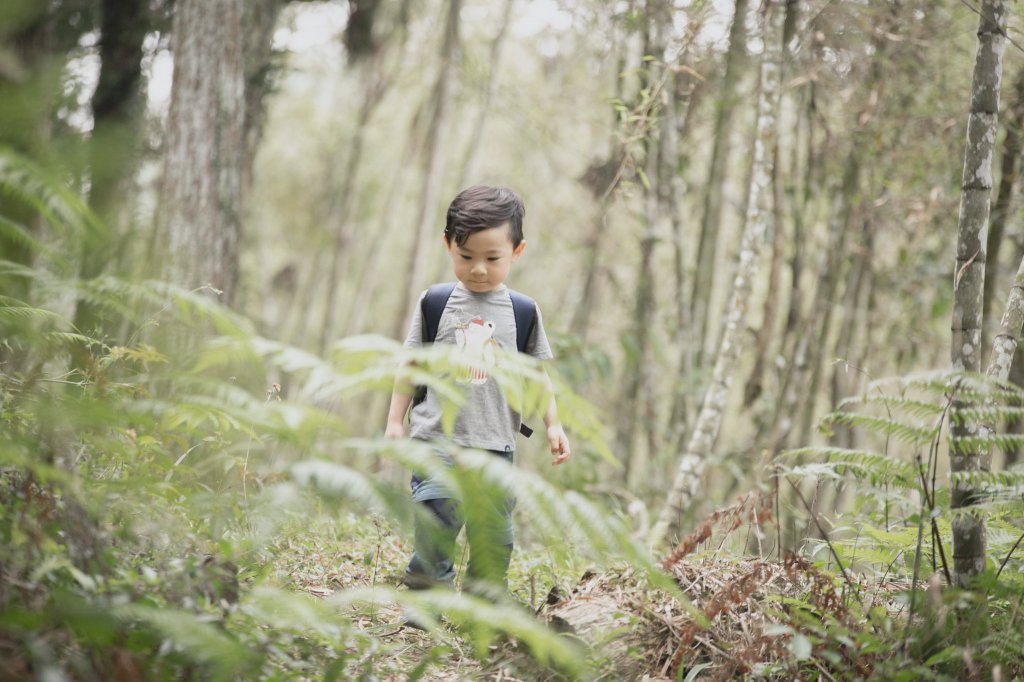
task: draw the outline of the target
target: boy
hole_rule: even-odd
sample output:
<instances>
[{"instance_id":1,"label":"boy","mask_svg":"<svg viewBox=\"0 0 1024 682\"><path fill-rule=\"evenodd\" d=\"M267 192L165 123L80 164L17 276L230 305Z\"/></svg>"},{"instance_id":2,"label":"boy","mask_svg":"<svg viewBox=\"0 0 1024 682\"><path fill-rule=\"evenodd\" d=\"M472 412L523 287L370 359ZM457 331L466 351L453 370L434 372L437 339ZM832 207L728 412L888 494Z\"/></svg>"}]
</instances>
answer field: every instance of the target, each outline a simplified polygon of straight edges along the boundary
<instances>
[{"instance_id":1,"label":"boy","mask_svg":"<svg viewBox=\"0 0 1024 682\"><path fill-rule=\"evenodd\" d=\"M508 189L477 185L459 193L448 208L444 237L457 282L445 304L433 342L456 344L474 368L459 382L465 384L466 398L449 437L442 427L442 406L437 395L428 389L425 399L412 407L409 437L490 451L511 463L521 416L511 409L486 367L496 360L495 345L508 350L517 348L516 320L512 300L504 281L525 248L522 230L524 207L520 197ZM416 520L414 551L406 568L405 583L414 589L438 585L454 586L454 550L456 538L464 523L461 505L438 481L412 476L412 499L424 505L436 518L439 528L432 528ZM491 522L470 519L466 533L471 552L467 571L470 578L505 583L513 544L511 517L514 499L488 500L490 513L482 516ZM405 438L405 415L413 399L408 386L395 384L387 420L386 437ZM565 463L571 453L568 440L559 420L553 397L544 417L554 465ZM535 322L524 351L541 360L552 358L539 310L535 308ZM422 306L417 304L405 344L409 348L423 345L424 332Z\"/></svg>"}]
</instances>

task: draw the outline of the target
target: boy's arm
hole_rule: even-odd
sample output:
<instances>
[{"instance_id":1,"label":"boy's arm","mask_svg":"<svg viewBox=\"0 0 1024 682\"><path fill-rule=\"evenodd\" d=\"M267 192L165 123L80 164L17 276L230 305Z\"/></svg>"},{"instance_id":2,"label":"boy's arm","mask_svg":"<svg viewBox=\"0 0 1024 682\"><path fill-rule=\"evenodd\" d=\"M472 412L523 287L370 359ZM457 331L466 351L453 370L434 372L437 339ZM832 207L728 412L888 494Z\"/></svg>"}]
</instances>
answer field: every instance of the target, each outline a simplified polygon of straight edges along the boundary
<instances>
[{"instance_id":1,"label":"boy's arm","mask_svg":"<svg viewBox=\"0 0 1024 682\"><path fill-rule=\"evenodd\" d=\"M391 398L384 437L393 438L404 438L406 434L405 423L405 417L413 397L411 384L406 379L397 378L395 384Z\"/></svg>"},{"instance_id":2,"label":"boy's arm","mask_svg":"<svg viewBox=\"0 0 1024 682\"><path fill-rule=\"evenodd\" d=\"M568 460L571 455L571 451L568 439L558 417L557 406L550 378L547 378L548 388L551 396L544 419L552 455L554 456L553 465L559 465Z\"/></svg>"}]
</instances>

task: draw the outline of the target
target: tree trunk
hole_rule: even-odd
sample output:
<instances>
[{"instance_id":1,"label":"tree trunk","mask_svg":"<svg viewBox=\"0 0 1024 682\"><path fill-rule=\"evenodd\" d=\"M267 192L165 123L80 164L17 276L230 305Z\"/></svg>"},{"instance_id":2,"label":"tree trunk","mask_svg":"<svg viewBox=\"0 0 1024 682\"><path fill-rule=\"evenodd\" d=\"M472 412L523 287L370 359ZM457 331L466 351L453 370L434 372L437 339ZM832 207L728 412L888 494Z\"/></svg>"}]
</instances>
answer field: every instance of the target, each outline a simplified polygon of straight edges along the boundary
<instances>
[{"instance_id":1,"label":"tree trunk","mask_svg":"<svg viewBox=\"0 0 1024 682\"><path fill-rule=\"evenodd\" d=\"M954 277L951 358L953 369L974 372L980 371L983 292L986 258L985 254L992 185L992 162L997 129L1006 15L1003 0L983 0L972 81L972 89L966 139ZM959 586L967 586L985 570L985 522L981 513L956 513L952 519L953 539L953 580ZM986 463L980 451L951 447L950 464L952 474L986 469ZM956 477L951 492L951 508L958 511L974 505L979 494L968 482ZM968 435L977 425L953 423L951 430L954 438ZM1001 333L994 342L997 348L1010 346ZM996 350L992 365L1001 368L1000 351ZM1008 305L1005 321L1013 309Z\"/></svg>"},{"instance_id":2,"label":"tree trunk","mask_svg":"<svg viewBox=\"0 0 1024 682\"><path fill-rule=\"evenodd\" d=\"M427 151L424 170L423 184L417 221L415 238L412 242L403 290L405 294L399 305L400 317L394 326L395 336L403 337L408 316L419 294L429 283L423 281L430 253L435 253L439 246L443 220L439 220L437 211L447 154L448 118L451 83L459 45L459 17L462 4L461 0L450 0L445 33L442 39L439 71L434 91L434 108L426 143Z\"/></svg>"},{"instance_id":3,"label":"tree trunk","mask_svg":"<svg viewBox=\"0 0 1024 682\"><path fill-rule=\"evenodd\" d=\"M494 96L501 67L505 40L512 17L512 13L516 0L506 0L498 33L491 46L490 55L490 66L486 86L476 119L470 133L465 160L463 164L459 188L464 188L477 183L482 147L481 143L489 114L492 108Z\"/></svg>"},{"instance_id":4,"label":"tree trunk","mask_svg":"<svg viewBox=\"0 0 1024 682\"><path fill-rule=\"evenodd\" d=\"M262 136L266 110L266 96L270 92L273 67L272 38L280 11L286 0L245 0L244 29L245 106L242 189L244 195L251 186L253 164Z\"/></svg>"},{"instance_id":5,"label":"tree trunk","mask_svg":"<svg viewBox=\"0 0 1024 682\"><path fill-rule=\"evenodd\" d=\"M686 229L688 225L682 200L685 191L684 176L690 157L684 150L689 146L684 143L689 139L690 122L699 92L699 80L683 72L675 74L674 94L670 99L670 112L675 121L674 126L669 128L670 138L666 143L664 165L667 169L671 168L669 210L673 240L675 307L676 346L678 350L676 377L674 384L669 421L670 442L678 449L682 447L691 411L690 389L693 379L693 345L690 333L686 243Z\"/></svg>"},{"instance_id":6,"label":"tree trunk","mask_svg":"<svg viewBox=\"0 0 1024 682\"><path fill-rule=\"evenodd\" d=\"M757 118L757 134L754 152L753 173L749 189L748 210L732 292L727 309L720 348L714 366L713 373L687 447L679 459L677 471L664 506L652 531L651 542L655 546L673 533L680 517L690 506L701 480L706 459L711 452L721 424L744 334L750 295L761 257L761 248L771 215L769 210L772 156L776 138L776 120L780 89L780 71L783 11L772 4L768 4L758 15L758 32L763 39L765 50L762 63Z\"/></svg>"},{"instance_id":7,"label":"tree trunk","mask_svg":"<svg viewBox=\"0 0 1024 682\"><path fill-rule=\"evenodd\" d=\"M134 173L142 100L140 93L142 42L151 23L144 1L103 0L100 27L100 70L97 85L92 99L93 127L89 142L89 204L100 218L105 229L91 234L91 239L84 244L80 272L80 278L91 279L121 260L117 256L120 228L120 215L124 202L120 200L122 183ZM76 306L74 321L77 329L103 337L102 309L82 299ZM76 351L74 361L79 364L87 359Z\"/></svg>"},{"instance_id":8,"label":"tree trunk","mask_svg":"<svg viewBox=\"0 0 1024 682\"><path fill-rule=\"evenodd\" d=\"M783 230L785 202L780 148L788 145L777 142L774 151L774 159L772 167L773 225L771 232L772 253L761 325L758 331L755 346L756 360L744 388L744 406L749 408L762 393L765 374L771 360L776 322L781 301L780 280L784 255L785 239ZM799 16L799 0L786 0L786 14L783 27L783 52L780 76L780 83L785 81L790 68L789 44L795 34ZM784 92L780 97L787 98Z\"/></svg>"},{"instance_id":9,"label":"tree trunk","mask_svg":"<svg viewBox=\"0 0 1024 682\"><path fill-rule=\"evenodd\" d=\"M826 359L825 350L829 344L836 298L845 268L848 235L850 224L860 190L860 173L861 157L865 152L864 134L856 135L845 167L842 184L836 194L829 230L829 238L819 262L818 276L811 316L806 332L812 337L808 350L808 365L811 373L809 381L801 390L803 394L798 434L798 443L805 443L809 440L815 414L816 402ZM802 379L797 385L804 385Z\"/></svg>"},{"instance_id":10,"label":"tree trunk","mask_svg":"<svg viewBox=\"0 0 1024 682\"><path fill-rule=\"evenodd\" d=\"M694 330L693 340L696 344L696 366L702 365L708 333L709 303L717 254L717 243L722 210L722 199L731 144L733 116L737 99L736 88L746 64L746 19L748 0L736 0L730 34L721 94L717 106L711 158L705 189L701 227L696 258L692 292L689 298L691 308L690 320Z\"/></svg>"},{"instance_id":11,"label":"tree trunk","mask_svg":"<svg viewBox=\"0 0 1024 682\"><path fill-rule=\"evenodd\" d=\"M744 388L744 407L749 407L762 395L765 372L770 360L775 324L779 302L780 283L783 255L783 238L780 229L773 229L770 237L772 246L769 274L761 324L756 334L755 348L756 358L752 369ZM772 181L773 196L774 226L781 226L783 222L779 154L778 146L775 146Z\"/></svg>"},{"instance_id":12,"label":"tree trunk","mask_svg":"<svg viewBox=\"0 0 1024 682\"><path fill-rule=\"evenodd\" d=\"M861 377L861 359L864 354L856 347L857 326L861 319L862 303L870 284L874 237L871 219L864 217L861 243L855 245L852 263L848 274L842 320L833 355L836 359L832 369L830 405L836 406L843 399L856 393ZM844 424L835 424L832 442L840 447L853 448L854 429Z\"/></svg>"},{"instance_id":13,"label":"tree trunk","mask_svg":"<svg viewBox=\"0 0 1024 682\"><path fill-rule=\"evenodd\" d=\"M223 293L223 300L229 304L235 300L239 271L240 214L242 202L242 180L247 157L245 150L245 71L243 47L244 2L240 0L179 0L175 6L173 33L174 71L158 217L160 252L152 255L157 262L165 262L165 274L171 282L188 289L209 285Z\"/></svg>"},{"instance_id":14,"label":"tree trunk","mask_svg":"<svg viewBox=\"0 0 1024 682\"><path fill-rule=\"evenodd\" d=\"M999 188L992 209L990 225L986 247L987 258L984 285L983 310L985 321L982 327L982 335L981 348L989 348L987 337L992 326L990 322L995 312L993 308L995 290L999 285L1000 252L1006 225L1010 212L1015 186L1019 175L1018 158L1022 150L1022 128L1024 128L1024 69L1020 69L1014 88L1014 98L1010 110L1010 119L1006 126L1006 131L1003 147Z\"/></svg>"},{"instance_id":15,"label":"tree trunk","mask_svg":"<svg viewBox=\"0 0 1024 682\"><path fill-rule=\"evenodd\" d=\"M362 64L362 75L365 81L363 102L360 107L353 138L339 188L332 188L332 199L328 213L328 221L334 228L334 238L329 256L330 266L325 282L325 307L319 337L319 351L321 355L336 336L339 316L338 305L338 294L343 285L342 274L345 269L344 263L350 259L348 252L353 230L353 221L357 203L355 195L356 180L362 159L367 127L373 114L388 88L384 80L375 73L379 65L374 59L368 64Z\"/></svg>"},{"instance_id":16,"label":"tree trunk","mask_svg":"<svg viewBox=\"0 0 1024 682\"><path fill-rule=\"evenodd\" d=\"M606 160L602 163L594 163L580 179L591 191L598 204L591 225L591 231L583 245L583 286L570 323L571 332L585 342L589 329L590 315L595 305L599 256L603 237L607 232L607 217L622 170L624 152L617 136L618 124L618 113L614 112ZM625 51L620 49L615 72L614 101L624 101L623 80L620 76L626 68Z\"/></svg>"},{"instance_id":17,"label":"tree trunk","mask_svg":"<svg viewBox=\"0 0 1024 682\"><path fill-rule=\"evenodd\" d=\"M1018 344L1010 371L1009 379L1016 387L1024 387L1024 349ZM1007 469L1019 463L1021 459L1021 449L1017 444L1004 448L1004 457L1003 468ZM1007 419L1007 433L1013 435L1024 435L1024 418Z\"/></svg>"},{"instance_id":18,"label":"tree trunk","mask_svg":"<svg viewBox=\"0 0 1024 682\"><path fill-rule=\"evenodd\" d=\"M658 240L658 228L662 218L662 204L658 196L660 154L664 131L662 72L665 48L663 28L666 24L664 4L658 0L647 3L646 34L643 55L653 57L647 63L641 88L655 99L650 105L650 121L660 120L661 126L648 128L644 139L646 184L644 199L644 223L640 241L640 259L630 343L624 368L621 420L619 426L619 456L625 460L625 481L629 486L642 466L638 466L639 451L635 449L635 434L642 421L650 429L649 398L653 383L651 353L652 316L656 305L654 285L654 250ZM654 452L648 451L647 456L652 456Z\"/></svg>"}]
</instances>

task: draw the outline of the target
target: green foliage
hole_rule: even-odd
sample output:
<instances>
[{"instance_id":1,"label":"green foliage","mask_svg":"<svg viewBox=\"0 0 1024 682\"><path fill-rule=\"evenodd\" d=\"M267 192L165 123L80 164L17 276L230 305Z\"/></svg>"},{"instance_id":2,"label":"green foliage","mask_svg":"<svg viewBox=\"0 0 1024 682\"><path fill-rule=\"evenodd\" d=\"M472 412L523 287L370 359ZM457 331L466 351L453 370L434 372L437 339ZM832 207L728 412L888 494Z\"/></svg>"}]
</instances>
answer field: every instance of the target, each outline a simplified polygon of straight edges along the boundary
<instances>
[{"instance_id":1,"label":"green foliage","mask_svg":"<svg viewBox=\"0 0 1024 682\"><path fill-rule=\"evenodd\" d=\"M327 603L288 589L295 579L266 572L282 549L276 542L291 514L333 515L344 509L380 512L405 529L414 510L404 484L379 472L403 468L436 473L464 495L466 515L482 514L483 498L498 490L516 495L528 521L563 565L581 552L597 563L623 557L647 571L655 583L677 590L620 523L581 496L480 452L455 451L456 467L443 466L432 448L419 442L352 439L344 405L374 391L389 390L397 377L429 385L448 401L452 420L463 397L452 378L466 369L442 347L411 351L380 337L354 337L337 342L326 359L254 334L251 323L218 305L204 290L188 291L157 281L131 282L107 276L79 282L61 270L2 261L2 276L22 282L30 300L0 296L0 321L5 359L0 378L0 529L5 548L0 595L0 638L22 665L108 678L115 669L146 678L305 677L311 661L338 678L367 670L388 644L354 624L387 605L442 615L484 662L497 635L518 641L536 663L577 677L584 666L578 647L552 634L514 602L443 593L415 594L381 586L339 592ZM72 243L93 226L83 209L44 181L34 184L31 165L6 166L6 190L50 221L67 223L62 237ZM493 372L503 391L527 419L540 419L550 398L549 379L539 364L512 354ZM123 337L99 339L77 332L65 316L30 301L70 295L123 320ZM555 377L554 386L567 408L565 420L595 452L609 457L599 416ZM197 353L183 358L166 337L194 336ZM425 661L443 658L450 635L441 627Z\"/></svg>"},{"instance_id":2,"label":"green foliage","mask_svg":"<svg viewBox=\"0 0 1024 682\"><path fill-rule=\"evenodd\" d=\"M355 337L337 342L326 359L254 334L249 321L220 306L203 288L190 292L156 280L132 282L108 276L78 281L57 254L73 253L90 232L104 229L75 195L17 154L0 153L0 192L51 227L60 249L37 238L37 231L9 217L0 222L3 237L43 257L33 266L0 260L0 279L18 282L26 297L0 296L0 534L5 549L0 568L0 640L16 666L93 677L179 678L306 677L314 664L338 679L368 671L388 644L355 624L386 603L443 615L483 661L496 635L517 639L539 664L576 675L584 664L576 647L552 634L516 604L445 593L413 594L385 587L340 592L328 603L288 589L295 577L267 573L281 547L278 538L292 514L333 515L344 509L377 509L407 529L413 508L404 484L379 472L400 467L435 471L466 492L466 515L478 514L479 501L467 493L475 477L519 495L529 517L566 559L565 531L572 529L574 546L598 561L625 556L660 574L620 524L583 499L520 469L497 466L493 457L462 451L453 470L443 466L430 448L413 441L354 440L344 417L346 401L361 400L371 391L389 390L397 377L429 385L448 401L452 420L463 397L450 377L465 369L441 348L411 351L380 337ZM540 418L550 397L548 379L538 364L511 355L495 373L501 387L527 418ZM69 319L37 301L70 297L122 319L122 338L94 338L76 331ZM565 420L607 456L599 417L555 378L557 389L572 407ZM450 647L443 627L424 661L439 660ZM167 338L193 336L197 353L185 358Z\"/></svg>"},{"instance_id":3,"label":"green foliage","mask_svg":"<svg viewBox=\"0 0 1024 682\"><path fill-rule=\"evenodd\" d=\"M831 563L835 559L879 581L870 600L859 603L865 612L856 619L781 619L807 642L807 662L827 662L832 673L892 679L957 679L999 666L1005 675L1020 674L1024 660L1016 614L1022 593L1020 545L1024 512L1024 474L1019 470L944 473L942 457L948 448L985 452L994 447L1018 447L1020 437L998 432L1000 421L1020 419L1022 390L981 376L954 372L932 372L873 382L863 394L846 399L821 422L826 434L834 424L851 427L873 447L854 450L828 446L802 448L785 453L785 459L798 462L779 471L792 478L811 477L851 489L856 496L854 510L833 518L828 540L812 542L811 554ZM952 520L963 513L986 514L989 567L972 592L943 585L951 557ZM975 494L976 505L951 511L949 484L965 486ZM952 424L967 428L971 436L953 438ZM808 667L800 675L817 676ZM883 585L903 586L894 592Z\"/></svg>"}]
</instances>

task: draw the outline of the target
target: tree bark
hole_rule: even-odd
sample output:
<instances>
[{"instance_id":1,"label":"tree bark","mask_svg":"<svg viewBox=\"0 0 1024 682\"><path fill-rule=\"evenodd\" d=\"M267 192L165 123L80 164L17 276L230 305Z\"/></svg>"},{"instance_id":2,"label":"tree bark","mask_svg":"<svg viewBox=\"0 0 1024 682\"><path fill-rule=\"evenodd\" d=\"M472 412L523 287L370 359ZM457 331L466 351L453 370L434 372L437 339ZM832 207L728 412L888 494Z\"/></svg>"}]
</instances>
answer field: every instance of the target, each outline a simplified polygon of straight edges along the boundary
<instances>
[{"instance_id":1,"label":"tree bark","mask_svg":"<svg viewBox=\"0 0 1024 682\"><path fill-rule=\"evenodd\" d=\"M244 0L179 0L175 7L173 30L174 71L158 217L160 252L153 255L156 262L164 261L166 277L173 283L189 289L209 285L223 293L222 298L228 305L236 299L239 271L240 214L242 202L242 180L247 157L245 150Z\"/></svg>"},{"instance_id":2,"label":"tree bark","mask_svg":"<svg viewBox=\"0 0 1024 682\"><path fill-rule=\"evenodd\" d=\"M761 324L756 334L755 350L756 356L754 364L744 388L744 406L749 407L762 395L764 378L771 354L776 318L780 299L778 295L783 256L783 238L780 227L783 223L782 209L783 205L781 186L779 148L775 145L772 178L774 225L770 239L772 245L769 271Z\"/></svg>"},{"instance_id":3,"label":"tree bark","mask_svg":"<svg viewBox=\"0 0 1024 682\"><path fill-rule=\"evenodd\" d=\"M953 286L953 307L951 345L951 362L954 370L978 372L981 366L981 330L983 318L983 292L986 258L985 254L992 185L992 166L998 119L1000 86L1006 22L1006 11L1002 0L983 0L973 72L970 111L968 118ZM966 510L955 514L952 520L953 538L953 580L959 586L967 586L984 571L986 539L985 523L982 514ZM980 451L954 447L949 454L952 474L986 469L987 463ZM976 504L978 493L968 482L956 477L951 490L951 506L953 510L964 510ZM951 428L953 439L977 431L977 424L953 424ZM1000 333L995 342L998 349L1011 344ZM993 365L1001 372L1000 350L996 350ZM1009 361L1004 366L1009 372Z\"/></svg>"},{"instance_id":4,"label":"tree bark","mask_svg":"<svg viewBox=\"0 0 1024 682\"><path fill-rule=\"evenodd\" d=\"M749 407L762 394L765 374L770 362L778 312L781 304L780 281L784 255L785 238L783 230L785 205L783 167L780 148L788 146L777 141L772 169L773 218L771 263L767 283L767 295L764 302L761 326L758 331L755 347L756 357L753 367L744 388L744 406ZM790 43L796 32L800 13L798 0L787 0L783 28L783 51L779 82L785 82L791 67ZM780 101L788 98L784 91L780 96Z\"/></svg>"},{"instance_id":5,"label":"tree bark","mask_svg":"<svg viewBox=\"0 0 1024 682\"><path fill-rule=\"evenodd\" d=\"M627 353L624 372L621 419L618 430L620 455L625 461L624 477L628 486L632 483L638 470L643 468L637 464L641 453L635 448L636 434L638 426L652 427L649 400L653 383L651 355L652 318L655 307L654 273L654 250L658 240L658 228L662 218L662 205L658 196L659 171L661 144L664 135L663 86L662 74L665 48L663 28L666 24L664 3L659 0L653 0L646 5L646 32L643 56L652 58L647 64L641 89L655 100L651 103L649 120L657 120L661 124L648 129L644 140L646 185L644 189L644 222L640 239L640 259L631 334L631 353Z\"/></svg>"},{"instance_id":6,"label":"tree bark","mask_svg":"<svg viewBox=\"0 0 1024 682\"><path fill-rule=\"evenodd\" d=\"M995 201L992 207L991 218L986 247L987 260L984 287L983 310L985 322L982 327L982 335L981 348L989 348L987 337L990 333L995 291L999 285L1000 253L1006 226L1009 216L1016 183L1019 175L1018 158L1022 150L1022 128L1024 128L1024 69L1020 69L1014 88L1014 97L1010 110L1010 119L1007 124L1000 167L1001 169L999 187Z\"/></svg>"},{"instance_id":7,"label":"tree bark","mask_svg":"<svg viewBox=\"0 0 1024 682\"><path fill-rule=\"evenodd\" d=\"M816 400L824 371L825 351L829 344L836 298L845 269L847 245L850 224L859 194L861 157L865 153L863 132L855 137L844 171L842 183L836 194L829 229L829 238L819 262L818 279L809 323L811 342L807 350L810 379L806 386L801 389L803 393L797 442L805 443L809 440L815 414ZM802 379L797 385L804 385Z\"/></svg>"},{"instance_id":8,"label":"tree bark","mask_svg":"<svg viewBox=\"0 0 1024 682\"><path fill-rule=\"evenodd\" d=\"M451 84L459 43L459 17L462 4L461 0L449 0L449 6L445 34L442 39L439 70L434 90L433 114L427 137L427 148L421 197L415 235L409 257L403 297L399 305L400 317L394 326L395 336L404 336L406 322L419 293L429 283L422 281L427 267L428 259L435 241L439 241L443 220L439 221L437 208L443 179L443 174L447 157L448 117Z\"/></svg>"},{"instance_id":9,"label":"tree bark","mask_svg":"<svg viewBox=\"0 0 1024 682\"><path fill-rule=\"evenodd\" d=\"M144 1L140 0L104 0L101 10L99 51L101 65L96 89L92 97L93 127L89 142L89 202L105 229L93 233L84 245L79 276L84 279L96 278L104 269L119 265L117 236L120 232L120 215L124 202L118 200L122 183L134 173L142 99L140 93L142 42L151 23ZM76 328L103 338L102 309L82 299L76 306L74 321ZM88 353L74 352L75 364L87 362Z\"/></svg>"},{"instance_id":10,"label":"tree bark","mask_svg":"<svg viewBox=\"0 0 1024 682\"><path fill-rule=\"evenodd\" d=\"M671 98L669 111L675 122L673 127L669 129L670 138L666 143L664 166L672 170L669 188L670 217L673 240L675 307L676 346L678 350L677 365L669 421L670 442L678 449L682 448L691 409L690 389L693 379L693 348L689 317L686 236L687 221L685 216L682 198L685 191L684 174L689 162L689 154L683 151L689 147L683 143L689 138L690 121L699 93L699 80L688 74L678 72L674 77L675 81L674 92Z\"/></svg>"},{"instance_id":11,"label":"tree bark","mask_svg":"<svg viewBox=\"0 0 1024 682\"><path fill-rule=\"evenodd\" d=\"M387 81L376 73L380 65L375 59L363 65L364 94L348 156L342 176L340 187L332 191L332 199L328 213L328 221L334 228L334 237L330 254L330 266L325 282L325 306L319 337L319 350L321 355L336 336L339 316L338 303L338 294L343 285L342 279L353 230L353 221L357 203L355 195L356 180L362 160L367 127L373 114L389 87Z\"/></svg>"},{"instance_id":12,"label":"tree bark","mask_svg":"<svg viewBox=\"0 0 1024 682\"><path fill-rule=\"evenodd\" d=\"M700 233L696 257L692 291L689 299L691 308L690 320L694 330L693 339L696 343L696 366L702 365L708 333L709 303L717 254L717 242L721 220L723 194L731 144L732 125L737 97L736 88L746 64L746 19L748 0L736 0L734 4L734 15L731 26L721 93L717 106L710 165L706 182Z\"/></svg>"},{"instance_id":13,"label":"tree bark","mask_svg":"<svg viewBox=\"0 0 1024 682\"><path fill-rule=\"evenodd\" d=\"M571 332L585 342L589 330L591 313L595 305L599 257L603 237L607 232L607 218L622 171L624 151L617 135L619 122L617 111L613 116L606 161L592 164L579 180L590 189L598 203L591 224L591 230L583 245L583 285L570 325ZM615 73L614 101L623 101L624 97L622 74L626 67L626 58L624 50L615 46L619 51Z\"/></svg>"},{"instance_id":14,"label":"tree bark","mask_svg":"<svg viewBox=\"0 0 1024 682\"><path fill-rule=\"evenodd\" d=\"M773 4L766 4L765 9L758 14L758 34L763 37L765 50L761 67L760 92L758 100L757 134L754 152L753 172L749 189L748 210L732 292L727 309L720 348L714 366L713 373L687 447L679 459L676 473L665 504L652 531L651 542L655 546L673 533L680 517L690 506L701 480L706 459L711 452L720 427L744 334L750 295L761 257L761 248L771 215L769 210L772 156L776 138L777 110L781 86L780 79L783 11Z\"/></svg>"},{"instance_id":15,"label":"tree bark","mask_svg":"<svg viewBox=\"0 0 1024 682\"><path fill-rule=\"evenodd\" d=\"M483 135L492 106L503 59L505 41L512 18L512 13L516 0L506 0L498 33L491 45L490 56L490 66L482 100L469 137L465 160L463 164L459 187L464 188L476 183L480 162Z\"/></svg>"}]
</instances>

